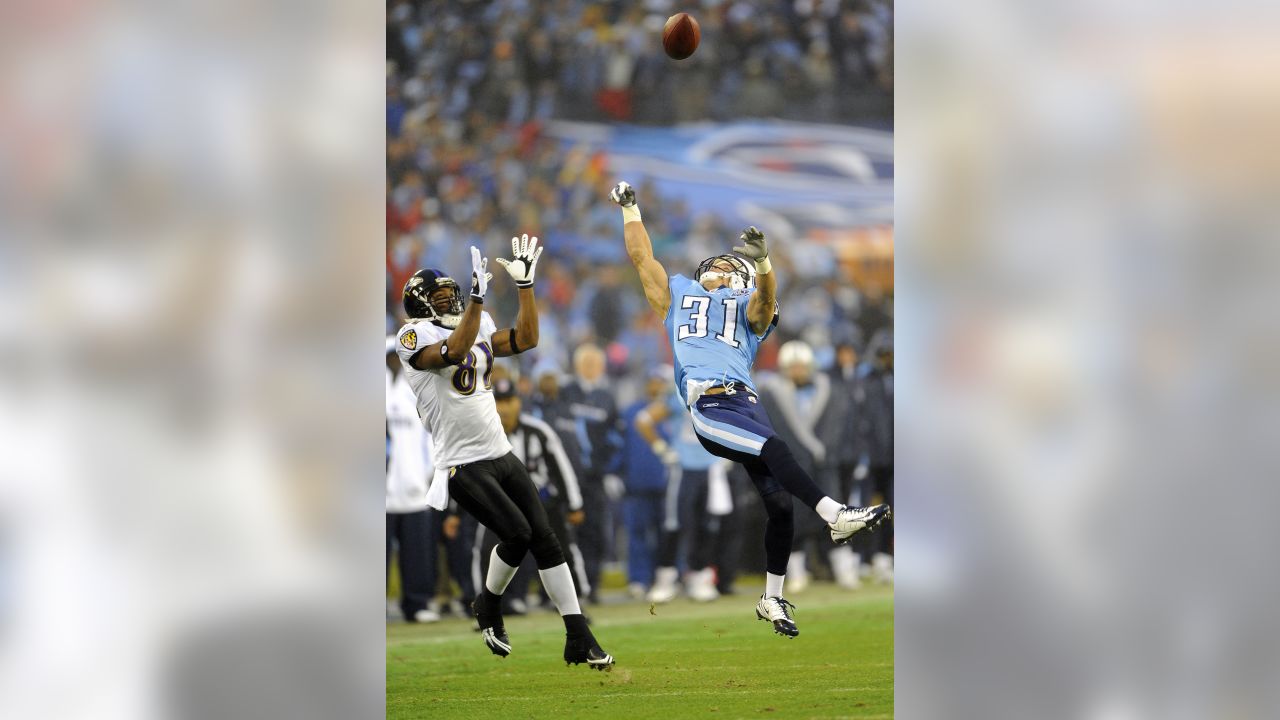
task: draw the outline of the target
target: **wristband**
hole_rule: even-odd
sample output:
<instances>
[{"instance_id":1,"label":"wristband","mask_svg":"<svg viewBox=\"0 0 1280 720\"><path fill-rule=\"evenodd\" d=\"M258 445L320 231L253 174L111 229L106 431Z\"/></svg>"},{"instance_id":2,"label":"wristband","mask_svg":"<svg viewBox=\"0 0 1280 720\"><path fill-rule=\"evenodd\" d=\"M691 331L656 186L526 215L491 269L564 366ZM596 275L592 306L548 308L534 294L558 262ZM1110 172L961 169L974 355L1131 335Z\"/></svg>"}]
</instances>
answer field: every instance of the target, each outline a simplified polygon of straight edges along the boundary
<instances>
[{"instance_id":1,"label":"wristband","mask_svg":"<svg viewBox=\"0 0 1280 720\"><path fill-rule=\"evenodd\" d=\"M631 222L641 222L641 214L637 203L630 206L621 208L623 216L624 224Z\"/></svg>"},{"instance_id":2,"label":"wristband","mask_svg":"<svg viewBox=\"0 0 1280 720\"><path fill-rule=\"evenodd\" d=\"M771 263L767 255L765 257L755 262L755 265L757 274L767 274L771 272Z\"/></svg>"}]
</instances>

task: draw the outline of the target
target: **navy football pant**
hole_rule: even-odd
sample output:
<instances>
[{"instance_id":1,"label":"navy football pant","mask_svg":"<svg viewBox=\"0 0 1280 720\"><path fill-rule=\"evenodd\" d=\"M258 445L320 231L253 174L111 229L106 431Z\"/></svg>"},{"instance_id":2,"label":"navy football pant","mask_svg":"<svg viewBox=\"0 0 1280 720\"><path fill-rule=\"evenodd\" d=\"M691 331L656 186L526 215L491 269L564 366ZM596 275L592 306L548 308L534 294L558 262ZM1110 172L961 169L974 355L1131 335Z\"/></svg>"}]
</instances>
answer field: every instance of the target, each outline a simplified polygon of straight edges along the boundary
<instances>
[{"instance_id":1,"label":"navy football pant","mask_svg":"<svg viewBox=\"0 0 1280 720\"><path fill-rule=\"evenodd\" d=\"M766 569L770 574L785 575L794 536L794 520L791 495L813 509L825 495L795 459L788 446L776 436L766 412L754 394L740 387L734 394L703 395L689 408L694 429L702 446L714 455L742 464L762 498L768 518L766 526Z\"/></svg>"}]
</instances>

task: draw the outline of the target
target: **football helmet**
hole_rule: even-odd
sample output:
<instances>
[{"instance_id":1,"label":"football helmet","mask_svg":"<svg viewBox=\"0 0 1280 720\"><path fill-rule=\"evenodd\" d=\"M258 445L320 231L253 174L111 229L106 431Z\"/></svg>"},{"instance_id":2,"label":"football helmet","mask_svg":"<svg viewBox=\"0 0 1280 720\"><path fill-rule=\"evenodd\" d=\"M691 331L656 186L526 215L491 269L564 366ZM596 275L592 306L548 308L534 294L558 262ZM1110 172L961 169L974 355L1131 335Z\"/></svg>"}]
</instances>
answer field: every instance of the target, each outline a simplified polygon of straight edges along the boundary
<instances>
[{"instance_id":1,"label":"football helmet","mask_svg":"<svg viewBox=\"0 0 1280 720\"><path fill-rule=\"evenodd\" d=\"M731 288L735 290L741 290L754 287L755 283L755 270L753 265L740 255L733 253L709 257L698 266L697 273L697 279L699 283L712 279L727 277ZM715 267L718 263L726 262L734 269L727 272Z\"/></svg>"},{"instance_id":2,"label":"football helmet","mask_svg":"<svg viewBox=\"0 0 1280 720\"><path fill-rule=\"evenodd\" d=\"M452 279L439 270L428 268L416 272L406 283L403 293L404 308L408 319L426 319L439 326L448 329L454 329L460 324L463 308L461 287ZM437 303L447 300L447 307L439 310L431 300L432 294L441 289L450 290L452 294L435 299Z\"/></svg>"}]
</instances>

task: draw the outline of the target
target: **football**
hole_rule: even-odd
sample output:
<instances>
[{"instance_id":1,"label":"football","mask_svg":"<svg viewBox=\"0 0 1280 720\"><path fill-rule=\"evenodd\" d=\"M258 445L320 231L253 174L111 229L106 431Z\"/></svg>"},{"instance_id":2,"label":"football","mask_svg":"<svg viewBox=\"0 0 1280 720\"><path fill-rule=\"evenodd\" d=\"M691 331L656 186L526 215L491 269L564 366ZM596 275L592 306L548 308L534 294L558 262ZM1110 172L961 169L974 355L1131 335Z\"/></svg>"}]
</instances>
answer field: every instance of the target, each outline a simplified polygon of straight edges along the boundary
<instances>
[{"instance_id":1,"label":"football","mask_svg":"<svg viewBox=\"0 0 1280 720\"><path fill-rule=\"evenodd\" d=\"M666 22L663 32L663 46L666 53L671 59L680 60L688 58L696 51L700 41L700 28L696 20L691 15L682 12L672 16Z\"/></svg>"}]
</instances>

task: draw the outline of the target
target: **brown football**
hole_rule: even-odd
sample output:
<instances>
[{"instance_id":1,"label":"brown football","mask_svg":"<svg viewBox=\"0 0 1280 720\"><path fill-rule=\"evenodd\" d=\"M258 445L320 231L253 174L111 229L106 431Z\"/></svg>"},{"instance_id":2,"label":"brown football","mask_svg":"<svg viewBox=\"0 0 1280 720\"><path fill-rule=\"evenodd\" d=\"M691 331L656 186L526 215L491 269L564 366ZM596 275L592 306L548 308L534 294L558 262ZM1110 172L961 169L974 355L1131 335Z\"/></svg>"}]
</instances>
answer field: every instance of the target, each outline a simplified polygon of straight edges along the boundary
<instances>
[{"instance_id":1,"label":"brown football","mask_svg":"<svg viewBox=\"0 0 1280 720\"><path fill-rule=\"evenodd\" d=\"M700 41L700 28L696 20L690 14L681 12L670 17L665 24L663 32L663 47L668 56L676 60L682 60L691 56L696 50Z\"/></svg>"}]
</instances>

